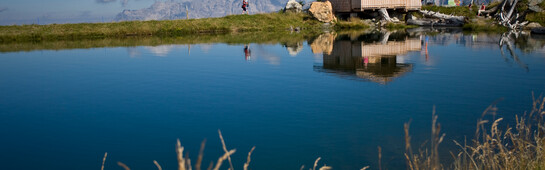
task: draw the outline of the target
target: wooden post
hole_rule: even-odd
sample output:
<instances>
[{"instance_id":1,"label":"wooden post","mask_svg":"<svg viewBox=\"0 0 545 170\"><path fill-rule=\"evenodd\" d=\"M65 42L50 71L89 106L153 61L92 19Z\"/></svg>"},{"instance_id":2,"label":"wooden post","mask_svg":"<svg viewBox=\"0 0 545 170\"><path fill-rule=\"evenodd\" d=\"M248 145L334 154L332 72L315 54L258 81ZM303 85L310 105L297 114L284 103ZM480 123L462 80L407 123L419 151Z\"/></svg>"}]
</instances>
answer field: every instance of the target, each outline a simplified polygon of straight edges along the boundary
<instances>
[{"instance_id":1,"label":"wooden post","mask_svg":"<svg viewBox=\"0 0 545 170\"><path fill-rule=\"evenodd\" d=\"M391 18L390 18L386 9L387 8L381 8L380 7L379 12L383 19L389 22L391 21Z\"/></svg>"}]
</instances>

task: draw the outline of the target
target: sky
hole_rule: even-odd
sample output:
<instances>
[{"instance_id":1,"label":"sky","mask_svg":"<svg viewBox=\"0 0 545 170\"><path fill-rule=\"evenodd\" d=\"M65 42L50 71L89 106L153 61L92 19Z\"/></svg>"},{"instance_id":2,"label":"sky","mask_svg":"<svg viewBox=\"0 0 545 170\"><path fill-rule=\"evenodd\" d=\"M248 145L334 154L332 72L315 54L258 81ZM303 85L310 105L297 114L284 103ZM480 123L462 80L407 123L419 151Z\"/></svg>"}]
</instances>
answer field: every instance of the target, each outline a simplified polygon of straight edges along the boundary
<instances>
[{"instance_id":1,"label":"sky","mask_svg":"<svg viewBox=\"0 0 545 170\"><path fill-rule=\"evenodd\" d=\"M61 23L95 22L110 21L114 18L116 14L121 12L125 9L140 9L150 7L156 0L2 0L0 3L0 25L42 24Z\"/></svg>"}]
</instances>

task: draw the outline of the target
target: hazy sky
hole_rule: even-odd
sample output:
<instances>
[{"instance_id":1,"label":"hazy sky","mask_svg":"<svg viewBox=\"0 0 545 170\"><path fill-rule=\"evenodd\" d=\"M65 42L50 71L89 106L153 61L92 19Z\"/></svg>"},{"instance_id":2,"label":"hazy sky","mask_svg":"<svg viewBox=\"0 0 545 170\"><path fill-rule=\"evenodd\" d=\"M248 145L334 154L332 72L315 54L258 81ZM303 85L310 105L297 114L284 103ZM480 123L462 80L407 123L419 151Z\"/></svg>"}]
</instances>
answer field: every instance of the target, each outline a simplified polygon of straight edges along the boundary
<instances>
[{"instance_id":1,"label":"hazy sky","mask_svg":"<svg viewBox=\"0 0 545 170\"><path fill-rule=\"evenodd\" d=\"M92 22L109 21L113 19L115 15L125 9L138 9L150 7L156 0L0 0L0 25L25 24L35 24L40 21L40 24L56 23L77 22Z\"/></svg>"}]
</instances>

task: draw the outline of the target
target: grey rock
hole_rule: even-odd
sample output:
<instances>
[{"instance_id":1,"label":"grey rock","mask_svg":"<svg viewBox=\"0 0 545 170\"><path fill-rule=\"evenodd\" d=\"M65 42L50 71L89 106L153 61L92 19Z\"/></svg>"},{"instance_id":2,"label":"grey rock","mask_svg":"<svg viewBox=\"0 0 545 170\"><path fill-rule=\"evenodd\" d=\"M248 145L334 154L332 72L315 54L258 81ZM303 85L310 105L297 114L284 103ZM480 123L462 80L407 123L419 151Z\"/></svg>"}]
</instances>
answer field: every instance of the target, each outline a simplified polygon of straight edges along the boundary
<instances>
[{"instance_id":1,"label":"grey rock","mask_svg":"<svg viewBox=\"0 0 545 170\"><path fill-rule=\"evenodd\" d=\"M538 28L543 26L538 23L534 22L533 22L531 23L530 23L523 28L529 30L530 30L534 28Z\"/></svg>"},{"instance_id":2,"label":"grey rock","mask_svg":"<svg viewBox=\"0 0 545 170\"><path fill-rule=\"evenodd\" d=\"M294 0L291 0L287 2L285 7L284 10L286 12L293 12L298 13L302 11L303 6L299 3Z\"/></svg>"},{"instance_id":3,"label":"grey rock","mask_svg":"<svg viewBox=\"0 0 545 170\"><path fill-rule=\"evenodd\" d=\"M540 2L541 4L543 0L529 0L528 5L529 9L534 12L541 12L545 10L543 8L542 10L539 6Z\"/></svg>"}]
</instances>

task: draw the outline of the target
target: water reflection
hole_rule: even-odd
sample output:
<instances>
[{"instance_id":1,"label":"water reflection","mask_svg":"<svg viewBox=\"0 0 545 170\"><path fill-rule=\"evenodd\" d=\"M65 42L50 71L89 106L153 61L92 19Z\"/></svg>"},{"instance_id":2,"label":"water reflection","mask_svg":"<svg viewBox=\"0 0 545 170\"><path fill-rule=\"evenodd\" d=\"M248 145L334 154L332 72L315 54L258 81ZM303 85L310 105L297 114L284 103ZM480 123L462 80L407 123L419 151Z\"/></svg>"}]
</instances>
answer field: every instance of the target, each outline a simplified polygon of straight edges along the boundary
<instances>
[{"instance_id":1,"label":"water reflection","mask_svg":"<svg viewBox=\"0 0 545 170\"><path fill-rule=\"evenodd\" d=\"M503 60L508 63L514 63L524 70L529 71L528 63L524 63L519 56L521 56L520 53L526 54L535 53L543 54L541 56L545 57L545 37L538 35L531 35L525 32L508 32L501 34L479 33L464 33L458 29L431 29L417 28L419 29L408 30L412 32L418 32L429 35L429 43L437 45L447 46L451 44L456 44L475 49L491 49L500 51Z\"/></svg>"},{"instance_id":2,"label":"water reflection","mask_svg":"<svg viewBox=\"0 0 545 170\"><path fill-rule=\"evenodd\" d=\"M413 63L405 63L402 56L412 51L420 51L422 47L421 43L420 36L411 36L404 32L371 32L344 34L334 35L336 34L327 34L320 37L311 46L314 52L323 52L323 65L314 67L316 71L322 72L333 73L342 77L351 76L382 84L385 84L411 71L413 66ZM328 42L326 41L334 39L334 42Z\"/></svg>"},{"instance_id":3,"label":"water reflection","mask_svg":"<svg viewBox=\"0 0 545 170\"><path fill-rule=\"evenodd\" d=\"M151 46L143 47L147 50L155 55L155 56L164 57L168 56L169 53L176 48L180 46L172 45L162 45L160 46Z\"/></svg>"},{"instance_id":4,"label":"water reflection","mask_svg":"<svg viewBox=\"0 0 545 170\"><path fill-rule=\"evenodd\" d=\"M246 44L244 47L244 53L245 59L246 61L250 61L251 59L251 51L249 47L249 44Z\"/></svg>"},{"instance_id":5,"label":"water reflection","mask_svg":"<svg viewBox=\"0 0 545 170\"><path fill-rule=\"evenodd\" d=\"M465 33L460 29L441 29L419 28L403 31L392 32L386 31L350 32L342 33L325 33L309 41L313 53L323 55L322 60L323 64L315 66L314 71L330 73L338 76L370 81L385 84L411 71L413 67L413 63L406 63L407 53L419 50L424 62L420 63L431 67L435 61L433 55L427 50L431 46L447 46L455 44L474 49L496 49L501 52L501 57L508 63L514 63L524 70L529 71L529 66L518 56L528 56L519 54L538 53L545 54L545 37L541 37L522 33L514 33L510 32L501 34L475 33Z\"/></svg>"},{"instance_id":6,"label":"water reflection","mask_svg":"<svg viewBox=\"0 0 545 170\"><path fill-rule=\"evenodd\" d=\"M414 121L415 143L429 136L429 115L432 105L437 105L448 139L474 133L474 122L490 101L504 96L508 101L504 108L512 108L504 113L520 112L532 100L528 96L531 91L543 92L545 60L536 54L526 55L522 53L543 51L543 39L525 35L510 35L500 46L501 34L464 33L460 31L426 30L410 30L401 32L363 32L329 33L304 37L300 35L256 36L204 36L193 38L136 38L93 40L77 42L66 41L12 44L0 44L0 51L72 49L116 47L85 50L39 51L28 53L9 53L0 55L2 65L0 89L3 95L0 104L2 136L6 137L0 144L5 152L6 169L38 169L32 165L46 165L46 169L87 169L85 165L96 163L105 151L113 152L120 158L131 160L128 165L147 168L146 160L165 160L165 165L176 165L177 161L171 159L172 147L168 143L179 137L186 139L191 153L197 152L202 138L217 137L209 134L221 128L237 148L261 147L258 160L281 158L284 163L274 166L264 163L251 164L256 169L287 169L314 162L314 155L325 155L327 162L340 169L354 169L369 165L376 168L376 147L384 147L384 162L392 162L390 169L403 169L402 125L412 117ZM528 73L502 62L501 48L509 62L526 64L531 69ZM41 158L42 164L25 164L26 158ZM206 155L222 154L220 149L206 149ZM221 148L217 142L211 142L206 148ZM70 164L47 164L51 162L69 162ZM339 76L351 79L339 81ZM252 59L249 64L244 58Z\"/></svg>"},{"instance_id":7,"label":"water reflection","mask_svg":"<svg viewBox=\"0 0 545 170\"><path fill-rule=\"evenodd\" d=\"M286 49L291 57L294 57L298 55L303 49L303 42L301 41L297 42L293 42L285 43L283 45Z\"/></svg>"},{"instance_id":8,"label":"water reflection","mask_svg":"<svg viewBox=\"0 0 545 170\"><path fill-rule=\"evenodd\" d=\"M44 50L82 49L91 48L114 47L126 47L129 57L137 57L149 52L155 56L166 57L176 49L180 48L187 49L187 55L191 54L191 45L197 44L204 53L216 47L210 44L224 43L230 45L240 45L242 50L236 53L244 56L245 61L255 61L260 58L273 65L279 65L283 55L269 48L269 44L278 44L284 47L289 56L296 57L304 51L304 42L307 41L315 59L324 65L315 67L315 71L335 73L344 77L350 76L354 78L368 80L384 84L410 71L414 64L406 63L405 56L409 51L421 51L421 58L426 61L419 64L426 66L432 66L437 58L441 53L431 54L428 50L428 46L446 46L454 44L475 49L491 49L500 51L502 59L509 64L512 63L529 72L530 66L521 59L522 54L535 53L542 53L545 57L545 36L531 35L524 33L506 33L502 34L472 33L463 32L459 29L448 29L416 28L398 32L378 31L324 33L319 35L270 33L258 34L237 34L185 36L181 37L132 37L119 39L67 40L44 42L16 42L0 44L0 52L10 52Z\"/></svg>"}]
</instances>

